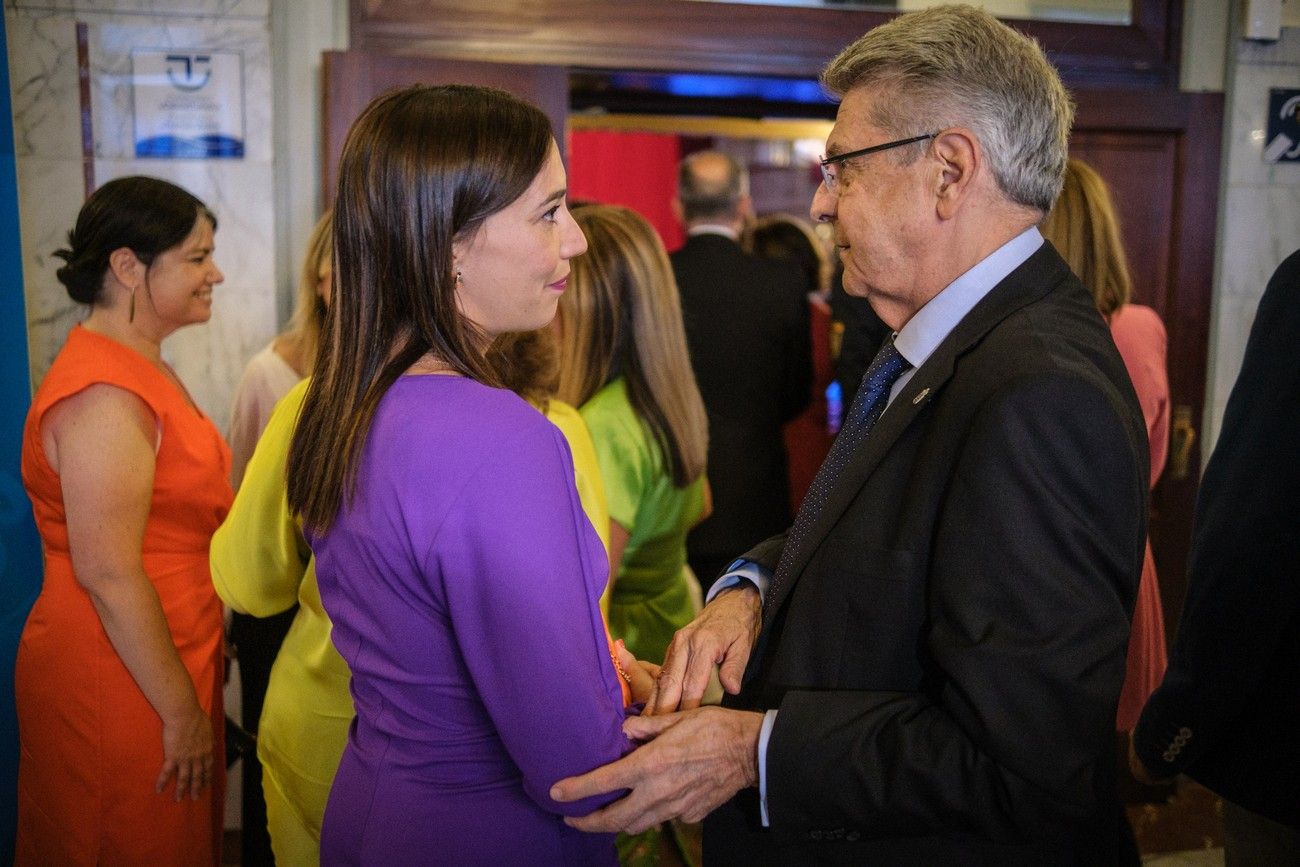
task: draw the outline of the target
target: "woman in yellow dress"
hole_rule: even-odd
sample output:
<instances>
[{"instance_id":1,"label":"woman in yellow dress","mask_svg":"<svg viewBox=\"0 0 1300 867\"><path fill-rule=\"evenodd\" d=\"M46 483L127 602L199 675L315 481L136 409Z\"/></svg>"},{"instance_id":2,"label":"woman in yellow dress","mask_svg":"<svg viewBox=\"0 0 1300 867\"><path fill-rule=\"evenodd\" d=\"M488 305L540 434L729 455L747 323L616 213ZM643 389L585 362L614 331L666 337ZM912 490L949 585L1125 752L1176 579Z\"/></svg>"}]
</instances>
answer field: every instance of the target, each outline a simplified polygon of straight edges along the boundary
<instances>
[{"instance_id":1,"label":"woman in yellow dress","mask_svg":"<svg viewBox=\"0 0 1300 867\"><path fill-rule=\"evenodd\" d=\"M296 306L287 328L249 360L233 396L228 438L232 454L231 485L238 491L248 462L276 404L313 369L332 290L333 257L332 212L326 210L312 229L299 275ZM251 733L257 736L271 669L296 614L293 604L272 617L256 617L235 611L227 634L239 669L241 724ZM246 864L269 862L273 855L267 835L262 766L255 756L242 757L242 820L241 861Z\"/></svg>"}]
</instances>

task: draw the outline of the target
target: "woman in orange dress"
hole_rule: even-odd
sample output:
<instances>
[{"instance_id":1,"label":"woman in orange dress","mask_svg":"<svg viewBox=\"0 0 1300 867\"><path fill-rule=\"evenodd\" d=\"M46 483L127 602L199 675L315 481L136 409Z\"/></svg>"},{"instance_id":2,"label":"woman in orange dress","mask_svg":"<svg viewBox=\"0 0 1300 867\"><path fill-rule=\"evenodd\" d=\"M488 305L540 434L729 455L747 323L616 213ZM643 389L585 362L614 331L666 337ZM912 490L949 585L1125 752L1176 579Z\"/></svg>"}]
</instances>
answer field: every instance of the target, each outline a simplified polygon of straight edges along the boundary
<instances>
[{"instance_id":1,"label":"woman in orange dress","mask_svg":"<svg viewBox=\"0 0 1300 867\"><path fill-rule=\"evenodd\" d=\"M171 331L210 318L212 289L223 277L211 258L216 219L198 199L166 181L134 176L109 182L93 194L81 210L58 276L74 300L91 305L86 321L74 327L34 398L23 433L22 474L42 540L45 566L44 585L22 633L15 675L20 744L17 864L129 864L212 865L219 861L224 782L221 653L222 612L209 575L207 545L231 504L229 449L161 356L160 343Z\"/></svg>"}]
</instances>

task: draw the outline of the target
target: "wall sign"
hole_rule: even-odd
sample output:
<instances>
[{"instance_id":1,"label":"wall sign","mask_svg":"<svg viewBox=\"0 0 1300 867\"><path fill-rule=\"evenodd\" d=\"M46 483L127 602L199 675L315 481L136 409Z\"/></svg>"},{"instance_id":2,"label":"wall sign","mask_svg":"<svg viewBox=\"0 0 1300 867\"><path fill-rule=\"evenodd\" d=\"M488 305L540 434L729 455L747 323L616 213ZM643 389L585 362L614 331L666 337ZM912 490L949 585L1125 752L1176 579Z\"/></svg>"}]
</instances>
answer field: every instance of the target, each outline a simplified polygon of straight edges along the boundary
<instances>
[{"instance_id":1,"label":"wall sign","mask_svg":"<svg viewBox=\"0 0 1300 867\"><path fill-rule=\"evenodd\" d=\"M132 79L135 156L141 158L200 159L211 158L242 158L244 154L244 99L241 54L232 52L172 50L141 50L132 52Z\"/></svg>"},{"instance_id":2,"label":"wall sign","mask_svg":"<svg viewBox=\"0 0 1300 867\"><path fill-rule=\"evenodd\" d=\"M1269 104L1266 139L1263 156L1266 163L1300 162L1300 89L1280 88L1271 88L1269 92Z\"/></svg>"}]
</instances>

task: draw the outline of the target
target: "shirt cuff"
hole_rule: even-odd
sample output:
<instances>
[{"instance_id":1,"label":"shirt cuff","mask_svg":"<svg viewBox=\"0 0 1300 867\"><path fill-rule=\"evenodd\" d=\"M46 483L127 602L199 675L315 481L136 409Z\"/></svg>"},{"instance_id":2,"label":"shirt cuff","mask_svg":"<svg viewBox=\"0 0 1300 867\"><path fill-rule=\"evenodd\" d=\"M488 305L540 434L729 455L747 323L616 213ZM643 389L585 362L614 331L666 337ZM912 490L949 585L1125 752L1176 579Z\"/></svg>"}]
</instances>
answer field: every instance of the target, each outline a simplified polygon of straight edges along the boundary
<instances>
[{"instance_id":1,"label":"shirt cuff","mask_svg":"<svg viewBox=\"0 0 1300 867\"><path fill-rule=\"evenodd\" d=\"M760 732L757 749L758 783L760 802L760 814L762 827L770 827L767 797L766 755L768 744L778 711L773 708L765 713Z\"/></svg>"},{"instance_id":2,"label":"shirt cuff","mask_svg":"<svg viewBox=\"0 0 1300 867\"><path fill-rule=\"evenodd\" d=\"M712 585L707 594L705 604L712 601L722 591L742 584L747 582L753 585L757 590L761 599L765 597L771 578L770 572L755 562L737 558L728 568L725 574Z\"/></svg>"}]
</instances>

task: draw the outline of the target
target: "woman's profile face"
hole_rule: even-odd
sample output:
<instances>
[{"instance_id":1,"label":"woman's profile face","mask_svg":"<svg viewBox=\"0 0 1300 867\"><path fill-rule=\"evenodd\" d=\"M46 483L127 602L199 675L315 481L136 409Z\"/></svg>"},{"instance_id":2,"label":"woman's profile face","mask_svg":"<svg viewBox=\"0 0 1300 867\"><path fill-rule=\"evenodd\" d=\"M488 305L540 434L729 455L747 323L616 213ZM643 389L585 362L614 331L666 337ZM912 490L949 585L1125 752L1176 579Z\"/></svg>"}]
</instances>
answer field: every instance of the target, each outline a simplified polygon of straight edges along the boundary
<instances>
[{"instance_id":1,"label":"woman's profile face","mask_svg":"<svg viewBox=\"0 0 1300 867\"><path fill-rule=\"evenodd\" d=\"M586 240L566 207L567 178L556 144L552 141L547 159L527 190L511 204L486 219L473 236L454 243L454 266L460 275L455 292L460 312L492 338L506 332L537 330L551 322L568 280L569 259L586 251Z\"/></svg>"},{"instance_id":2,"label":"woman's profile face","mask_svg":"<svg viewBox=\"0 0 1300 867\"><path fill-rule=\"evenodd\" d=\"M181 243L158 254L147 270L148 290L147 297L151 302L155 313L168 331L191 324L206 322L211 316L213 287L224 280L224 276L213 260L214 242L214 231L212 223L206 216L199 216L191 232ZM144 299L137 298L137 305Z\"/></svg>"}]
</instances>

